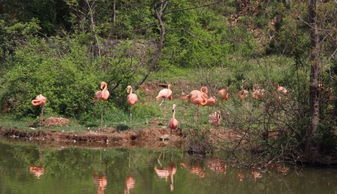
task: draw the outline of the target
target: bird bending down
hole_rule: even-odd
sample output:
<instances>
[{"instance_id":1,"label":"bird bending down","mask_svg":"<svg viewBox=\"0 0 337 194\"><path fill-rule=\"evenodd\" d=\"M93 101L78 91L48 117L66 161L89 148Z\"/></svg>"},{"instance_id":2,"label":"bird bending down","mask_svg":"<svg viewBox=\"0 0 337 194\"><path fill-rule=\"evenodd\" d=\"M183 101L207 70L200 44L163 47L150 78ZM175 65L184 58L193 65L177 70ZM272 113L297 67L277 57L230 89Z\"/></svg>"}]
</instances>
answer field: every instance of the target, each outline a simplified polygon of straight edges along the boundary
<instances>
[{"instance_id":1,"label":"bird bending down","mask_svg":"<svg viewBox=\"0 0 337 194\"><path fill-rule=\"evenodd\" d=\"M167 88L160 90L160 91L156 97L156 99L158 102L161 98L162 99L161 103L158 105L161 106L165 99L173 100L172 99L172 89L171 91L172 85L170 84L168 84Z\"/></svg>"},{"instance_id":2,"label":"bird bending down","mask_svg":"<svg viewBox=\"0 0 337 194\"><path fill-rule=\"evenodd\" d=\"M178 126L179 122L175 117L176 109L176 104L173 104L172 111L172 117L169 122L169 126L171 130L170 131L171 135L172 134L172 130L176 130Z\"/></svg>"},{"instance_id":3,"label":"bird bending down","mask_svg":"<svg viewBox=\"0 0 337 194\"><path fill-rule=\"evenodd\" d=\"M40 122L44 121L43 120L43 115L47 98L45 97L41 94L39 94L35 99L31 101L32 105L35 106L40 106L41 108L40 118Z\"/></svg>"}]
</instances>

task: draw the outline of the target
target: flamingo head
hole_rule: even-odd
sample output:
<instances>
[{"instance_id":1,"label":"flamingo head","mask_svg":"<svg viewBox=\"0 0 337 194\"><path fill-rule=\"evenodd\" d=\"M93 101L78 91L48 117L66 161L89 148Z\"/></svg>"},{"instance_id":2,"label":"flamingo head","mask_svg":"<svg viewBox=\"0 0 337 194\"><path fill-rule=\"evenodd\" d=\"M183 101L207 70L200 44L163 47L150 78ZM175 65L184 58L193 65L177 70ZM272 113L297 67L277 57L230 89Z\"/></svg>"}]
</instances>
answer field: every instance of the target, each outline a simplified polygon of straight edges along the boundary
<instances>
[{"instance_id":1,"label":"flamingo head","mask_svg":"<svg viewBox=\"0 0 337 194\"><path fill-rule=\"evenodd\" d=\"M176 104L173 104L172 111L173 112L174 112L176 108Z\"/></svg>"},{"instance_id":2,"label":"flamingo head","mask_svg":"<svg viewBox=\"0 0 337 194\"><path fill-rule=\"evenodd\" d=\"M102 81L100 84L100 88L101 90L105 88L103 87L107 87L108 84L106 82Z\"/></svg>"},{"instance_id":3,"label":"flamingo head","mask_svg":"<svg viewBox=\"0 0 337 194\"><path fill-rule=\"evenodd\" d=\"M167 87L168 89L172 89L172 84L168 84Z\"/></svg>"},{"instance_id":4,"label":"flamingo head","mask_svg":"<svg viewBox=\"0 0 337 194\"><path fill-rule=\"evenodd\" d=\"M130 93L132 89L132 87L133 86L129 85L127 87L127 93Z\"/></svg>"},{"instance_id":5,"label":"flamingo head","mask_svg":"<svg viewBox=\"0 0 337 194\"><path fill-rule=\"evenodd\" d=\"M205 93L208 94L208 88L206 86L202 86L204 87L201 87L200 91Z\"/></svg>"}]
</instances>

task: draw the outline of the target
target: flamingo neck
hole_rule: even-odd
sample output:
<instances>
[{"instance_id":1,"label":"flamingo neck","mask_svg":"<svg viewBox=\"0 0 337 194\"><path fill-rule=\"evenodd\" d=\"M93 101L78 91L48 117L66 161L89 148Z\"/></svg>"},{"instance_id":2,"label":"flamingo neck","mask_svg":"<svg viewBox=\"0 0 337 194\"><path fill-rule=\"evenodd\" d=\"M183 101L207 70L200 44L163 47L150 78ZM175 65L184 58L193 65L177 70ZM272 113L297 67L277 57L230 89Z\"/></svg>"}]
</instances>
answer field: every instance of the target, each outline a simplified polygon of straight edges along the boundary
<instances>
[{"instance_id":1,"label":"flamingo neck","mask_svg":"<svg viewBox=\"0 0 337 194\"><path fill-rule=\"evenodd\" d=\"M175 109L173 109L173 111L172 118L175 119Z\"/></svg>"},{"instance_id":2,"label":"flamingo neck","mask_svg":"<svg viewBox=\"0 0 337 194\"><path fill-rule=\"evenodd\" d=\"M102 91L106 91L107 89L107 84L105 83L104 82Z\"/></svg>"}]
</instances>

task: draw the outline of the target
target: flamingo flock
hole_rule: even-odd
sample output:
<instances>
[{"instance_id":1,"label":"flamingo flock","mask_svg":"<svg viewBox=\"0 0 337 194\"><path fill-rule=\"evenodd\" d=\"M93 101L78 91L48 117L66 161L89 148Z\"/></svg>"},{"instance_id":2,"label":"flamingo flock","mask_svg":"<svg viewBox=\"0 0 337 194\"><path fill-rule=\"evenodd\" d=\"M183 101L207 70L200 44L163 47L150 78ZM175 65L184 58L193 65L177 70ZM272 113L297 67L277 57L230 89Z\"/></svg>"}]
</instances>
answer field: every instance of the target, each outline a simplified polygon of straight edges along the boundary
<instances>
[{"instance_id":1,"label":"flamingo flock","mask_svg":"<svg viewBox=\"0 0 337 194\"><path fill-rule=\"evenodd\" d=\"M208 87L204 86L197 90L193 90L187 95L181 96L180 99L185 100L189 103L200 106L213 106L217 104L217 96L209 96L209 92ZM110 94L108 90L108 83L103 81L100 84L100 90L96 92L94 97L94 101L108 101ZM173 99L172 85L167 83L166 87L168 88L161 89L156 97L155 96L156 101L162 100L159 105L160 107L166 99L171 100ZM43 113L47 99L47 98L40 94L32 101L32 106L39 106L43 108L41 108L40 121L44 120L43 119ZM126 89L128 95L127 96L126 102L131 106L135 105L139 100L138 96L134 93L131 84ZM208 116L208 120L211 125L216 126L220 126L222 120L220 111L215 111ZM176 104L173 104L172 111L172 117L173 118L169 119L168 125L171 130L171 133L178 128L179 122L176 118ZM259 88L258 84L254 84L251 96L254 100L259 100L265 97L265 90ZM227 86L217 91L217 93L219 100L225 101L229 100L230 96ZM288 92L286 88L277 84L276 87L276 91L279 95L278 94L278 99L280 100L287 95ZM239 100L242 101L249 97L249 91L242 88L237 94ZM102 110L101 119L101 126L102 124L103 114ZM131 111L130 113L130 119L132 116Z\"/></svg>"}]
</instances>

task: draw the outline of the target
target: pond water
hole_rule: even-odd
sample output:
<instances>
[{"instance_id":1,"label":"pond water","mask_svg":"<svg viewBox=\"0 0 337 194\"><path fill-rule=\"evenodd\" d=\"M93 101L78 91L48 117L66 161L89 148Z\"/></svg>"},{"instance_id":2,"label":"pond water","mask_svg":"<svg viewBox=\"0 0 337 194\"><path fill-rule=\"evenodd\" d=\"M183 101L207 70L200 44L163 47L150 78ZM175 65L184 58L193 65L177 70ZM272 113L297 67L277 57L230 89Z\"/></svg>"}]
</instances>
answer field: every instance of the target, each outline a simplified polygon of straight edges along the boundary
<instances>
[{"instance_id":1,"label":"pond water","mask_svg":"<svg viewBox=\"0 0 337 194\"><path fill-rule=\"evenodd\" d=\"M67 194L106 193L155 194L176 193L183 194L252 193L332 193L337 194L337 169L319 169L313 168L296 170L290 169L286 175L274 171L266 173L261 173L262 177L254 179L252 175L252 170L231 168L225 161L218 158L196 159L176 149L155 150L137 149L90 149L68 148L47 148L29 144L0 142L0 194Z\"/></svg>"}]
</instances>

